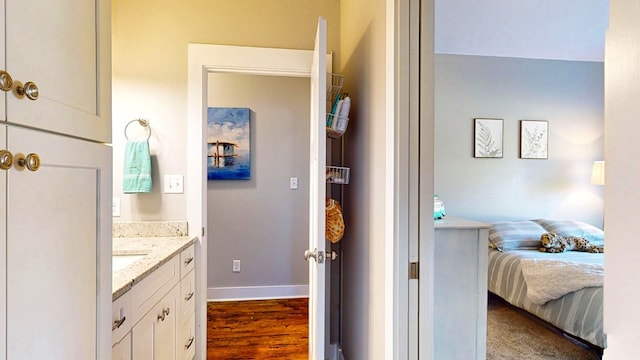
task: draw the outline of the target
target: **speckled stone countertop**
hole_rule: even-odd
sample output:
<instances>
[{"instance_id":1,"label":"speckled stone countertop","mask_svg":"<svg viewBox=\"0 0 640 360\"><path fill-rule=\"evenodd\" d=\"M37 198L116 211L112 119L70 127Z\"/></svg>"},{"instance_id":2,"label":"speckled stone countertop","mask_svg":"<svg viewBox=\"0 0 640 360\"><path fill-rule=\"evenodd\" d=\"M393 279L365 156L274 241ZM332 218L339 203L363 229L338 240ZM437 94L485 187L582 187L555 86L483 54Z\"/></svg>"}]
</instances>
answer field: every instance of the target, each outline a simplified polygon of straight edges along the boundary
<instances>
[{"instance_id":1,"label":"speckled stone countertop","mask_svg":"<svg viewBox=\"0 0 640 360\"><path fill-rule=\"evenodd\" d=\"M113 238L113 255L133 255L140 254L145 256L137 261L122 269L112 273L112 300L115 300L131 289L133 285L139 282L174 256L178 254L195 242L196 238L187 236L167 237L158 236L156 237Z\"/></svg>"}]
</instances>

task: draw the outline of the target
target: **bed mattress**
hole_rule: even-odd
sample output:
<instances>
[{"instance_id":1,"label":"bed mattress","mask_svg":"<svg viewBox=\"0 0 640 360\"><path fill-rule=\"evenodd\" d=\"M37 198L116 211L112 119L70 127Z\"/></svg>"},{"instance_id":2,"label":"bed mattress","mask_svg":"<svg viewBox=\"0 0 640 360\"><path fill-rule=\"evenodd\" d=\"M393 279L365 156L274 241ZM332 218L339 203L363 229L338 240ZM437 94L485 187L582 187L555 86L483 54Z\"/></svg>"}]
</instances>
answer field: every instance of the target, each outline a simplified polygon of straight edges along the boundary
<instances>
[{"instance_id":1,"label":"bed mattress","mask_svg":"<svg viewBox=\"0 0 640 360\"><path fill-rule=\"evenodd\" d=\"M590 287L581 289L541 305L533 303L527 296L527 286L521 270L520 260L524 258L547 259L557 259L594 264L602 264L604 260L604 254L595 254L579 252L568 252L560 254L543 253L536 250L514 250L502 252L494 249L489 249L488 290L501 297L513 305L523 309L556 326L566 332L601 348L606 347L606 340L603 331L603 287Z\"/></svg>"}]
</instances>

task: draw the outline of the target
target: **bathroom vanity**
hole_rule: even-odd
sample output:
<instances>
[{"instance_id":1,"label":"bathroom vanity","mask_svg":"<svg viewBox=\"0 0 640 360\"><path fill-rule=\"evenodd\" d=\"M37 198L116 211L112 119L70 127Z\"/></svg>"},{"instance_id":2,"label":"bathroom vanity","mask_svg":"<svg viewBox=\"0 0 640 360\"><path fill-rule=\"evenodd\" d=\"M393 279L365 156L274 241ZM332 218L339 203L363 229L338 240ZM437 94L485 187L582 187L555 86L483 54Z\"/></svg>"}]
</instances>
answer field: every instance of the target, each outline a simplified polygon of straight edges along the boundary
<instances>
[{"instance_id":1,"label":"bathroom vanity","mask_svg":"<svg viewBox=\"0 0 640 360\"><path fill-rule=\"evenodd\" d=\"M195 267L194 238L186 237L146 237L142 238L113 238L113 267L112 348L112 359L117 360L140 359L193 359L195 352Z\"/></svg>"}]
</instances>

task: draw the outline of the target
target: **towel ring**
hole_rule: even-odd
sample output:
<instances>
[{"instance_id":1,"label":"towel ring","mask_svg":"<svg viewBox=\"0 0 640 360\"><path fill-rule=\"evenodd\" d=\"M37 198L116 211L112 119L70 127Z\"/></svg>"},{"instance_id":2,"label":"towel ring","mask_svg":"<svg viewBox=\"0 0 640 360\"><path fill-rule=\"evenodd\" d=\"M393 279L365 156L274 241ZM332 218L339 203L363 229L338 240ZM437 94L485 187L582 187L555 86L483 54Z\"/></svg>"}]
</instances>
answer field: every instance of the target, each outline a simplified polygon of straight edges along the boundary
<instances>
[{"instance_id":1,"label":"towel ring","mask_svg":"<svg viewBox=\"0 0 640 360\"><path fill-rule=\"evenodd\" d=\"M129 125L135 122L138 122L139 124L140 125L148 130L148 135L146 140L149 140L151 136L151 128L148 120L140 118L141 119L136 119L129 121L125 127L124 131L125 137L128 141L129 139L127 134L127 130L129 126Z\"/></svg>"}]
</instances>

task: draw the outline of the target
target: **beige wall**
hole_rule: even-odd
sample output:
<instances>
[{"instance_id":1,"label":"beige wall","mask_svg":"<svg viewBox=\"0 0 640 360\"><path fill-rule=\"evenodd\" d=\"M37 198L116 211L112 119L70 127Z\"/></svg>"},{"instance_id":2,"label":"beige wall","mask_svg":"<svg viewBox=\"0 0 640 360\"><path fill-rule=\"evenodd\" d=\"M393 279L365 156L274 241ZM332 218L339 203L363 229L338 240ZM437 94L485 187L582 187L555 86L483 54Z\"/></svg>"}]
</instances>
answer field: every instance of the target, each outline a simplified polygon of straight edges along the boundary
<instances>
[{"instance_id":1,"label":"beige wall","mask_svg":"<svg viewBox=\"0 0 640 360\"><path fill-rule=\"evenodd\" d=\"M351 360L366 359L383 359L385 355L384 327L385 313L385 242L391 240L385 238L385 197L387 191L393 191L392 184L385 184L386 166L394 166L388 159L393 155L385 153L387 137L386 131L386 34L387 30L386 13L387 2L383 0L350 0L341 2L341 37L339 70L346 76L343 90L352 94L352 106L349 127L345 136L346 166L351 167L351 182L345 189L345 214L347 227L343 247L344 255L343 267L343 349L346 358Z\"/></svg>"},{"instance_id":2,"label":"beige wall","mask_svg":"<svg viewBox=\"0 0 640 360\"><path fill-rule=\"evenodd\" d=\"M391 185L385 183L387 166L393 166L385 150L387 137L386 118L386 68L387 0L275 0L193 1L183 2L156 0L113 0L113 112L114 140L114 196L122 198L122 216L114 221L143 220L177 220L186 218L186 199L185 195L161 194L160 176L166 174L186 174L186 160L187 42L306 49L313 49L317 18L320 14L328 20L328 51L334 52L334 70L345 74L345 89L352 97L351 123L345 139L346 165L352 167L351 182L345 190L345 213L348 228L344 240L343 348L348 359L383 359L385 354L384 322L385 318L385 196ZM120 135L129 119L147 117L153 128L151 142L155 186L152 194L122 195L121 182L124 135Z\"/></svg>"},{"instance_id":3,"label":"beige wall","mask_svg":"<svg viewBox=\"0 0 640 360\"><path fill-rule=\"evenodd\" d=\"M302 49L312 49L318 15L328 20L328 50L336 53L333 61L338 61L340 17L339 0L316 0L303 2L296 0L274 0L256 1L246 0L220 1L113 0L112 5L112 42L113 94L114 196L121 198L121 216L113 221L148 220L182 220L186 218L186 197L181 194L162 194L162 177L166 174L186 174L186 155L187 43L200 43ZM142 117L149 119L153 132L150 142L153 172L153 191L148 194L124 195L121 190L122 164L124 153L124 127L129 120Z\"/></svg>"},{"instance_id":4,"label":"beige wall","mask_svg":"<svg viewBox=\"0 0 640 360\"><path fill-rule=\"evenodd\" d=\"M637 3L624 0L610 0L610 26L607 36L605 66L605 158L606 162L605 209L605 231L607 235L607 250L605 254L604 321L604 329L607 336L607 348L604 354L604 359L630 359L638 357L638 345L640 338L640 310L637 304L640 293L640 253L635 250L638 239L634 226L638 220L640 197L640 167L636 156L640 151L640 142L638 142L640 107L638 100L640 96L640 71L639 67L640 39L637 20L640 15L640 8Z\"/></svg>"}]
</instances>

